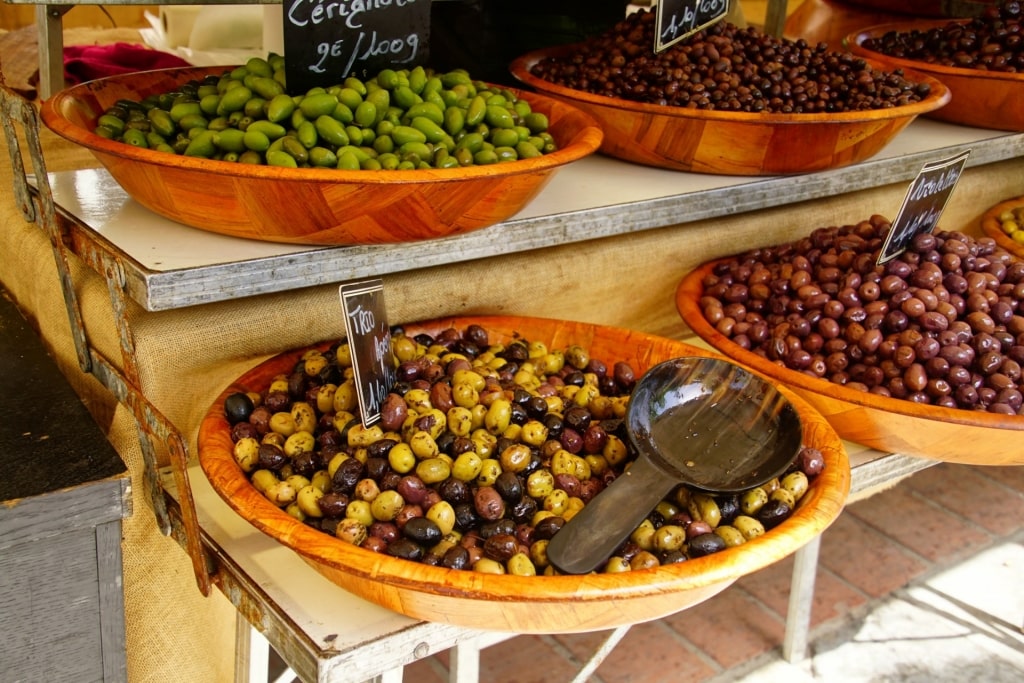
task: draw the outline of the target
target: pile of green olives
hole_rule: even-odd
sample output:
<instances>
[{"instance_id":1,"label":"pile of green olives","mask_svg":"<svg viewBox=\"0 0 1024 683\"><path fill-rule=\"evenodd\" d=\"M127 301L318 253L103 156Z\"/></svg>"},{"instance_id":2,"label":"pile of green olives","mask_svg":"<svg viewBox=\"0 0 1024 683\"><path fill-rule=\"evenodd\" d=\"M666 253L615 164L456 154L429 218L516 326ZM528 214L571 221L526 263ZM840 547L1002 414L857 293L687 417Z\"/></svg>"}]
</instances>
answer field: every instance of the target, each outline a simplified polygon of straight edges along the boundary
<instances>
[{"instance_id":1,"label":"pile of green olives","mask_svg":"<svg viewBox=\"0 0 1024 683\"><path fill-rule=\"evenodd\" d=\"M349 348L345 341L305 352L289 373L280 374L259 391L230 394L224 404L238 466L265 497L303 523L368 550L436 566L497 574L548 575L559 573L547 559L548 540L636 459L624 432L623 419L636 375L627 362L605 363L577 344L555 349L535 340L517 339L507 343L490 343L488 331L477 324L409 337L398 327L391 334L397 381L383 402L379 423L366 427L360 421ZM703 556L747 542L786 520L825 465L820 450L805 446L784 475L742 494L713 496L679 486L654 509L598 571L602 573L633 571Z\"/></svg>"},{"instance_id":2,"label":"pile of green olives","mask_svg":"<svg viewBox=\"0 0 1024 683\"><path fill-rule=\"evenodd\" d=\"M241 163L293 167L381 170L466 167L534 158L558 149L549 129L549 118L510 90L473 80L464 69L437 74L420 66L406 70L384 69L366 82L351 76L335 86L313 88L301 95L290 95L286 92L283 57L272 54L266 59L256 57L229 71L184 84L175 91L149 96L140 101L120 100L98 117L94 133L128 144L181 155Z\"/></svg>"}]
</instances>

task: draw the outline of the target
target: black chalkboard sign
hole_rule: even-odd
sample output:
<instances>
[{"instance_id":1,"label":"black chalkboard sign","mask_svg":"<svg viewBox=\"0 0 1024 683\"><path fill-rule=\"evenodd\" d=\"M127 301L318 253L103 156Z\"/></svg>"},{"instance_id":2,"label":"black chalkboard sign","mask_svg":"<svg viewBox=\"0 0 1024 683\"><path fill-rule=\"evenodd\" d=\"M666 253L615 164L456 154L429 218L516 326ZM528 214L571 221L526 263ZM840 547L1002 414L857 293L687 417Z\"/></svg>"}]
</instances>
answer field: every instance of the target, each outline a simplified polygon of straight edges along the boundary
<instances>
[{"instance_id":1,"label":"black chalkboard sign","mask_svg":"<svg viewBox=\"0 0 1024 683\"><path fill-rule=\"evenodd\" d=\"M361 79L371 78L384 68L409 68L426 63L429 55L430 0L285 0L282 4L284 50L287 87L290 94L302 94L312 87L338 84L351 75Z\"/></svg>"},{"instance_id":2,"label":"black chalkboard sign","mask_svg":"<svg viewBox=\"0 0 1024 683\"><path fill-rule=\"evenodd\" d=\"M960 176L970 152L969 149L956 157L936 162L925 164L911 185L884 243L876 263L882 264L900 255L911 243L915 235L933 231Z\"/></svg>"},{"instance_id":3,"label":"black chalkboard sign","mask_svg":"<svg viewBox=\"0 0 1024 683\"><path fill-rule=\"evenodd\" d=\"M729 0L659 0L656 7L656 23L657 29L655 51L659 52L724 18L729 11Z\"/></svg>"},{"instance_id":4,"label":"black chalkboard sign","mask_svg":"<svg viewBox=\"0 0 1024 683\"><path fill-rule=\"evenodd\" d=\"M348 341L352 359L358 401L363 425L367 427L379 421L382 402L394 384L395 378L392 356L390 328L388 323L384 300L383 284L380 279L341 285L339 289Z\"/></svg>"}]
</instances>

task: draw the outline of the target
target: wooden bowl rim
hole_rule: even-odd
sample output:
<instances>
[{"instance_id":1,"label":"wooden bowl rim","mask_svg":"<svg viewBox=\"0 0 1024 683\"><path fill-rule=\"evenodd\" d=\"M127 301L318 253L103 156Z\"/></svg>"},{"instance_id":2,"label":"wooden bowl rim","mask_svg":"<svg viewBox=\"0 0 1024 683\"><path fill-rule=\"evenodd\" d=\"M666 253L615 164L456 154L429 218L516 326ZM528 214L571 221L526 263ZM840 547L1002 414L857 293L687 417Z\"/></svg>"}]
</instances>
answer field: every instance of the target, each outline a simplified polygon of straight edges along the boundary
<instances>
[{"instance_id":1,"label":"wooden bowl rim","mask_svg":"<svg viewBox=\"0 0 1024 683\"><path fill-rule=\"evenodd\" d=\"M917 404L906 400L882 396L852 389L781 366L742 348L720 333L706 321L700 309L699 300L703 292L702 280L720 263L728 261L728 257L706 263L686 275L678 286L676 298L677 309L683 320L697 336L730 358L790 387L869 409L940 422L997 429L1024 431L1024 416L1013 416L987 412L948 408L941 406Z\"/></svg>"},{"instance_id":2,"label":"wooden bowl rim","mask_svg":"<svg viewBox=\"0 0 1024 683\"><path fill-rule=\"evenodd\" d=\"M544 93L597 106L621 110L629 113L688 120L728 123L764 125L839 124L862 123L921 115L938 109L950 101L951 94L947 86L931 75L911 69L904 69L904 76L909 80L926 83L930 88L929 95L922 101L903 106L862 111L827 113L759 113L693 109L638 102L577 90L547 81L533 75L530 70L538 61L549 56L558 56L571 51L575 45L564 45L532 51L518 57L510 65L511 74L524 84ZM879 60L866 59L873 67L886 70L891 68Z\"/></svg>"},{"instance_id":3,"label":"wooden bowl rim","mask_svg":"<svg viewBox=\"0 0 1024 683\"><path fill-rule=\"evenodd\" d=\"M1014 198L1005 200L995 205L983 214L980 223L981 230L988 236L993 238L997 244L1018 258L1024 259L1024 244L1019 244L1007 236L1002 230L998 217L1004 210L1011 209L1024 206L1024 195Z\"/></svg>"},{"instance_id":4,"label":"wooden bowl rim","mask_svg":"<svg viewBox=\"0 0 1024 683\"><path fill-rule=\"evenodd\" d=\"M980 77L989 81L1004 81L1008 84L1024 84L1024 72L1000 72L949 66L887 55L864 47L862 43L869 38L876 38L888 32L893 31L902 33L914 29L918 30L944 27L950 24L967 24L971 19L951 20L937 19L933 20L903 21L878 24L857 30L843 38L843 45L854 54L883 63L887 63L926 74L937 74L941 82L941 76Z\"/></svg>"},{"instance_id":5,"label":"wooden bowl rim","mask_svg":"<svg viewBox=\"0 0 1024 683\"><path fill-rule=\"evenodd\" d=\"M840 514L851 485L849 463L842 442L829 425L804 399L784 386L779 388L802 417L828 430L829 443L820 445L827 465L791 517L770 532L740 545L708 556L628 573L630 578L642 579L624 583L622 574L601 574L538 576L493 575L426 565L375 553L331 537L295 519L271 503L253 487L233 459L228 423L223 412L223 400L232 392L249 389L242 384L247 377L270 364L288 367L308 349L286 351L256 366L223 391L210 408L200 426L198 459L211 484L228 505L255 527L314 563L368 580L387 579L393 586L435 594L509 602L592 602L636 598L732 582L743 575L762 568L791 553L829 525ZM408 333L479 324L489 330L513 320L549 325L554 329L571 321L501 316L472 316L445 318L404 325ZM664 343L667 339L620 328L571 322L574 328ZM667 340L684 355L721 358L720 355L674 340ZM337 552L330 557L305 552L307 545L322 546L326 543ZM332 342L324 342L309 348L327 348ZM824 429L813 429L813 433L821 435ZM533 589L541 590L535 597L530 595Z\"/></svg>"},{"instance_id":6,"label":"wooden bowl rim","mask_svg":"<svg viewBox=\"0 0 1024 683\"><path fill-rule=\"evenodd\" d=\"M161 167L209 173L226 177L301 183L386 185L426 183L433 184L541 173L577 160L597 151L603 139L603 130L590 114L572 105L525 89L503 86L529 102L533 106L561 107L582 123L581 128L572 139L553 152L534 158L505 163L445 169L394 170L351 170L308 168L287 168L264 165L241 164L210 159L187 157L134 146L105 138L73 123L61 114L63 104L77 101L80 94L109 83L130 83L155 74L179 74L181 82L206 75L217 75L232 70L230 66L178 67L110 76L65 88L42 102L41 116L46 126L55 133L96 153Z\"/></svg>"}]
</instances>

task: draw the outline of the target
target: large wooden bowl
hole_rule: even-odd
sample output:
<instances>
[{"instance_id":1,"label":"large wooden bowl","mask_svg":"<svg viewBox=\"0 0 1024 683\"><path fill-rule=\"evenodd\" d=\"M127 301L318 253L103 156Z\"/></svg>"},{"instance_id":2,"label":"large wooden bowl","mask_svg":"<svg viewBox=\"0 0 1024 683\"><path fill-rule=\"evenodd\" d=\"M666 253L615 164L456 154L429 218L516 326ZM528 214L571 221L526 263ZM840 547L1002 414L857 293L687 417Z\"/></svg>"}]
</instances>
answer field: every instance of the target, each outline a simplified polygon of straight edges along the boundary
<instances>
[{"instance_id":1,"label":"large wooden bowl","mask_svg":"<svg viewBox=\"0 0 1024 683\"><path fill-rule=\"evenodd\" d=\"M531 68L544 58L564 54L573 47L564 46L531 52L514 60L510 67L512 74L525 85L549 96L563 100L591 114L605 131L600 151L606 155L645 165L681 171L742 176L797 174L847 166L870 158L882 149L917 116L941 107L950 99L946 87L928 75L907 73L907 78L930 84L932 93L924 100L916 104L874 111L825 114L772 114L700 110L628 101L568 88L539 78L531 73Z\"/></svg>"},{"instance_id":2,"label":"large wooden bowl","mask_svg":"<svg viewBox=\"0 0 1024 683\"><path fill-rule=\"evenodd\" d=\"M77 85L57 93L42 104L42 121L57 134L89 149L131 197L154 212L192 227L233 236L275 242L317 245L396 243L443 237L483 228L511 217L537 195L560 167L598 150L602 133L593 118L570 105L531 93L518 93L536 110L549 115L550 131L561 149L537 158L486 166L405 171L350 171L308 168L290 169L183 157L108 140L92 132L97 117L119 99L139 100L148 95L166 92L189 80L223 72L225 67L163 69L111 77Z\"/></svg>"},{"instance_id":3,"label":"large wooden bowl","mask_svg":"<svg viewBox=\"0 0 1024 683\"><path fill-rule=\"evenodd\" d=\"M849 489L849 465L843 445L836 433L805 401L783 387L801 419L805 444L822 450L826 465L790 518L764 535L735 548L678 564L627 573L527 577L487 574L430 566L375 553L349 544L308 527L274 506L252 486L233 459L230 430L223 411L223 399L232 392L265 388L276 373L289 372L302 350L274 357L242 376L217 399L202 423L198 441L200 462L213 487L236 512L262 531L300 554L312 567L340 587L374 603L415 618L479 629L529 633L584 632L651 620L685 609L719 593L741 576L767 566L793 552L822 532L840 513ZM578 343L591 350L592 357L630 361L638 372L673 356L719 356L676 341L626 330L579 323L527 318L484 317L441 320L405 327L410 334L478 323L489 331L492 342L521 335L557 346Z\"/></svg>"},{"instance_id":4,"label":"large wooden bowl","mask_svg":"<svg viewBox=\"0 0 1024 683\"><path fill-rule=\"evenodd\" d=\"M1004 211L1015 209L1024 206L1024 196L1007 200L994 206L984 213L980 222L981 230L988 236L993 238L1000 247L1020 258L1024 258L1024 245L1015 241L1003 231L999 217Z\"/></svg>"},{"instance_id":5,"label":"large wooden bowl","mask_svg":"<svg viewBox=\"0 0 1024 683\"><path fill-rule=\"evenodd\" d=\"M842 438L883 451L949 462L977 465L1024 465L1024 416L1012 416L926 405L855 390L784 367L741 347L719 332L705 319L699 303L704 291L702 283L720 261L712 261L684 276L677 290L677 308L684 321L697 336L734 361L788 386L805 399L831 424Z\"/></svg>"},{"instance_id":6,"label":"large wooden bowl","mask_svg":"<svg viewBox=\"0 0 1024 683\"><path fill-rule=\"evenodd\" d=\"M949 90L952 97L947 105L924 114L929 118L956 124L988 129L1015 131L1024 130L1024 108L1020 105L1024 96L1024 73L1005 73L953 67L894 57L865 48L862 43L871 38L877 38L890 31L903 32L928 29L948 25L950 20L925 21L917 20L876 25L856 31L844 39L844 44L852 53L898 68L924 73L942 82Z\"/></svg>"}]
</instances>

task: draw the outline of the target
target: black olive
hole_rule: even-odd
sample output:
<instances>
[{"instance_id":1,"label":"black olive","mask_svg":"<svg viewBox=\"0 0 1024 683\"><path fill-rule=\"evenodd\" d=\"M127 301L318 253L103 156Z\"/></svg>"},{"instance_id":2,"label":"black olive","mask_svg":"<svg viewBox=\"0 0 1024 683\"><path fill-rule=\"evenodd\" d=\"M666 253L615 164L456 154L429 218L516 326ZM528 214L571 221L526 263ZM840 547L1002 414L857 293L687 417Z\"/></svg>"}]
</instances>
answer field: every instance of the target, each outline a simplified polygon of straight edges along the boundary
<instances>
[{"instance_id":1,"label":"black olive","mask_svg":"<svg viewBox=\"0 0 1024 683\"><path fill-rule=\"evenodd\" d=\"M524 490L523 483L515 473L510 471L503 471L495 480L494 487L505 501L514 504L518 502L522 499Z\"/></svg>"},{"instance_id":2,"label":"black olive","mask_svg":"<svg viewBox=\"0 0 1024 683\"><path fill-rule=\"evenodd\" d=\"M592 418L590 411L586 408L581 406L571 406L563 412L563 419L565 426L572 428L582 434L590 425Z\"/></svg>"},{"instance_id":3,"label":"black olive","mask_svg":"<svg viewBox=\"0 0 1024 683\"><path fill-rule=\"evenodd\" d=\"M492 522L484 522L480 527L480 536L485 539L489 538L494 535L515 535L516 525L514 521L510 519L500 519Z\"/></svg>"},{"instance_id":4,"label":"black olive","mask_svg":"<svg viewBox=\"0 0 1024 683\"><path fill-rule=\"evenodd\" d=\"M334 491L351 494L353 492L357 482L363 477L364 466L357 458L348 458L341 463L335 473L332 479L332 487Z\"/></svg>"},{"instance_id":5,"label":"black olive","mask_svg":"<svg viewBox=\"0 0 1024 683\"><path fill-rule=\"evenodd\" d=\"M254 406L252 399L245 393L238 392L230 395L225 399L224 406L225 413L228 419L229 423L233 425L237 423L247 421L253 410Z\"/></svg>"},{"instance_id":6,"label":"black olive","mask_svg":"<svg viewBox=\"0 0 1024 683\"><path fill-rule=\"evenodd\" d=\"M688 558L682 551L676 550L668 553L661 559L663 565L679 563L686 561Z\"/></svg>"},{"instance_id":7,"label":"black olive","mask_svg":"<svg viewBox=\"0 0 1024 683\"><path fill-rule=\"evenodd\" d=\"M317 500L320 509L327 518L340 519L344 517L350 499L348 495L332 491L326 493Z\"/></svg>"},{"instance_id":8,"label":"black olive","mask_svg":"<svg viewBox=\"0 0 1024 683\"><path fill-rule=\"evenodd\" d=\"M472 503L462 503L454 506L455 518L455 528L464 532L469 530L475 528L479 521L479 518Z\"/></svg>"},{"instance_id":9,"label":"black olive","mask_svg":"<svg viewBox=\"0 0 1024 683\"><path fill-rule=\"evenodd\" d=\"M398 444L396 439L383 438L372 443L367 446L367 459L376 458L385 460L386 464L388 453L392 447ZM370 476L375 476L371 474Z\"/></svg>"},{"instance_id":10,"label":"black olive","mask_svg":"<svg viewBox=\"0 0 1024 683\"><path fill-rule=\"evenodd\" d=\"M447 550L442 559L442 565L448 568L460 570L469 568L469 562L470 556L468 550L461 546L457 545Z\"/></svg>"},{"instance_id":11,"label":"black olive","mask_svg":"<svg viewBox=\"0 0 1024 683\"><path fill-rule=\"evenodd\" d=\"M468 485L464 482L453 477L449 477L440 483L437 487L437 491L443 500L454 506L461 504L472 502L472 494Z\"/></svg>"},{"instance_id":12,"label":"black olive","mask_svg":"<svg viewBox=\"0 0 1024 683\"><path fill-rule=\"evenodd\" d=\"M787 519L792 513L790 506L781 500L769 500L757 513L757 518L762 524L766 530L771 529Z\"/></svg>"},{"instance_id":13,"label":"black olive","mask_svg":"<svg viewBox=\"0 0 1024 683\"><path fill-rule=\"evenodd\" d=\"M517 425L524 425L529 419L529 415L527 410L521 403L512 402L510 405L510 423Z\"/></svg>"},{"instance_id":14,"label":"black olive","mask_svg":"<svg viewBox=\"0 0 1024 683\"><path fill-rule=\"evenodd\" d=\"M538 502L529 496L525 496L512 506L510 512L512 519L518 523L525 523L531 520L539 508Z\"/></svg>"},{"instance_id":15,"label":"black olive","mask_svg":"<svg viewBox=\"0 0 1024 683\"><path fill-rule=\"evenodd\" d=\"M401 538L387 546L386 553L391 556L414 561L420 561L424 554L423 549L414 542L406 538Z\"/></svg>"},{"instance_id":16,"label":"black olive","mask_svg":"<svg viewBox=\"0 0 1024 683\"><path fill-rule=\"evenodd\" d=\"M294 473L310 479L320 467L319 459L317 455L311 451L303 451L294 456L291 462Z\"/></svg>"},{"instance_id":17,"label":"black olive","mask_svg":"<svg viewBox=\"0 0 1024 683\"><path fill-rule=\"evenodd\" d=\"M426 517L414 517L406 522L402 530L403 535L407 538L421 545L432 545L441 540L443 534L439 526L432 520Z\"/></svg>"},{"instance_id":18,"label":"black olive","mask_svg":"<svg viewBox=\"0 0 1024 683\"><path fill-rule=\"evenodd\" d=\"M366 476L367 477L379 483L384 474L390 470L390 465L388 460L384 457L375 456L377 457L367 457L366 461L364 465Z\"/></svg>"},{"instance_id":19,"label":"black olive","mask_svg":"<svg viewBox=\"0 0 1024 683\"><path fill-rule=\"evenodd\" d=\"M564 518L557 516L550 516L539 521L534 530L534 538L540 540L549 540L560 530L565 523Z\"/></svg>"},{"instance_id":20,"label":"black olive","mask_svg":"<svg viewBox=\"0 0 1024 683\"><path fill-rule=\"evenodd\" d=\"M485 556L498 562L505 563L519 551L519 545L515 535L506 533L498 533L487 538L483 547L483 551Z\"/></svg>"},{"instance_id":21,"label":"black olive","mask_svg":"<svg viewBox=\"0 0 1024 683\"><path fill-rule=\"evenodd\" d=\"M730 524L740 512L739 495L724 495L717 498L716 499L720 512L721 516L720 524Z\"/></svg>"},{"instance_id":22,"label":"black olive","mask_svg":"<svg viewBox=\"0 0 1024 683\"><path fill-rule=\"evenodd\" d=\"M725 549L726 545L724 539L716 534L712 533L705 533L694 537L688 542L689 554L693 557L701 557L715 553Z\"/></svg>"}]
</instances>

